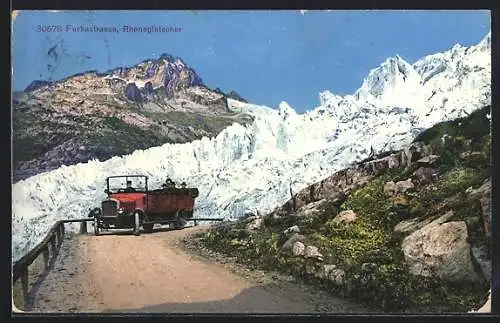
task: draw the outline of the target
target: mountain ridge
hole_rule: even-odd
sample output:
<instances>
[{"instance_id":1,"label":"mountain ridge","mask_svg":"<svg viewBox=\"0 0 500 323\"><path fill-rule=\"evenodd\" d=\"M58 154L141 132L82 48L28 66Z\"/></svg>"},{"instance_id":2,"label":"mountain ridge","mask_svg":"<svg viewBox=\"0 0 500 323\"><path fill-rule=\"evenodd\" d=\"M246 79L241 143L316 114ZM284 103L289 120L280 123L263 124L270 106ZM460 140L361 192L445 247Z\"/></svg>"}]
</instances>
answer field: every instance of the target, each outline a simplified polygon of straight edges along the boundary
<instances>
[{"instance_id":1,"label":"mountain ridge","mask_svg":"<svg viewBox=\"0 0 500 323\"><path fill-rule=\"evenodd\" d=\"M187 142L205 136L213 136L234 122L246 123L252 119L248 116L235 114L228 110L227 97L243 99L235 92L228 94L221 91L217 92L205 86L200 76L181 59L164 53L158 59L147 59L129 67L116 67L105 72L89 71L81 72L54 82L42 81L33 81L27 88L27 92L13 94L14 152L14 180L18 180L65 165L70 165L96 158L104 160L116 155L128 154L137 149L143 149L169 142ZM96 133L95 129L101 129L102 136ZM79 147L92 147L88 149L76 149ZM123 136L128 140L120 140L119 136ZM122 133L125 128L128 135Z\"/></svg>"}]
</instances>

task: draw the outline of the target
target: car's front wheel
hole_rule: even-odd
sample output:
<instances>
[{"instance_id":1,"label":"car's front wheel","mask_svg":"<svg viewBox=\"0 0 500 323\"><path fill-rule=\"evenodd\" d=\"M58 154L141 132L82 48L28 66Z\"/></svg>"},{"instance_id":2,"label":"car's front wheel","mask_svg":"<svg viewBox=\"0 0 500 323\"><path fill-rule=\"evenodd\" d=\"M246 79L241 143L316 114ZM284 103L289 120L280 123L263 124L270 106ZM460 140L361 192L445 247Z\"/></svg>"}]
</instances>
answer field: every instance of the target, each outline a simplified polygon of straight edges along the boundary
<instances>
[{"instance_id":1,"label":"car's front wheel","mask_svg":"<svg viewBox=\"0 0 500 323\"><path fill-rule=\"evenodd\" d=\"M174 229L179 230L184 229L185 225L186 225L186 221L185 219L181 217L177 217L177 218L174 223Z\"/></svg>"}]
</instances>

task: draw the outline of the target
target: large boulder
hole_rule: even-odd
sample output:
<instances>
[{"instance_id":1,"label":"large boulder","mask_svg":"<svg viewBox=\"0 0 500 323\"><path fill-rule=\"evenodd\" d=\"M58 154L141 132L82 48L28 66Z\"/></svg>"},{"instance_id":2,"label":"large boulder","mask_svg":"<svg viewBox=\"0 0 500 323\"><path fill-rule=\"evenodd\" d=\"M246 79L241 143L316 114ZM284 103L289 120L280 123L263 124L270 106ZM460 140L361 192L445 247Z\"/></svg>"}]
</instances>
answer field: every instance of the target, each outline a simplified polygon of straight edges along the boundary
<instances>
[{"instance_id":1,"label":"large boulder","mask_svg":"<svg viewBox=\"0 0 500 323\"><path fill-rule=\"evenodd\" d=\"M450 220L454 215L454 211L448 211L448 212L436 219L429 218L424 220L418 217L406 220L400 221L394 228L394 232L404 234L409 234L414 232L426 226L431 225L438 225Z\"/></svg>"},{"instance_id":2,"label":"large boulder","mask_svg":"<svg viewBox=\"0 0 500 323\"><path fill-rule=\"evenodd\" d=\"M471 255L471 250L468 240L468 235L466 223L462 221L454 221L441 224L436 221L414 232L405 238L402 243L402 248L405 260L408 265L411 274L424 277L435 276L443 280L460 282L462 281L481 282L480 278L475 271Z\"/></svg>"}]
</instances>

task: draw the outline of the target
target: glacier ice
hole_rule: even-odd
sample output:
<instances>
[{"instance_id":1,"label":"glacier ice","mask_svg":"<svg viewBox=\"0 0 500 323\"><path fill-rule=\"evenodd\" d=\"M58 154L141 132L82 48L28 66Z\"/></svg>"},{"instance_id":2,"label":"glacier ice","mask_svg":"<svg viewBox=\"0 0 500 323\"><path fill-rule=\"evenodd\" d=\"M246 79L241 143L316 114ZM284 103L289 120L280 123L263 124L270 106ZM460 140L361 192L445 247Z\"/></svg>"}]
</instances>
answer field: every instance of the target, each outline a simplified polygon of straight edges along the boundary
<instances>
[{"instance_id":1,"label":"glacier ice","mask_svg":"<svg viewBox=\"0 0 500 323\"><path fill-rule=\"evenodd\" d=\"M339 96L325 90L319 94L319 106L304 114L298 114L284 101L276 109L229 100L232 111L251 113L255 118L254 123L246 126L234 123L214 138L206 138L183 144L169 144L144 150L138 150L127 156L113 158L104 162L93 160L82 164L67 166L20 181L12 186L12 257L15 261L40 242L56 220L83 217L104 198L104 181L107 176L134 173L150 176L150 187L157 187L168 176L177 182L185 181L188 185L198 187L201 193L196 202L195 216L236 218L248 211L264 213L270 211L288 200L291 186L294 193L369 155L372 147L375 152L392 149L399 149L410 142L421 130L441 121L456 118L491 103L491 43L487 35L479 44L469 47L456 46L445 52L427 56L411 65L398 56L389 59L371 72L354 95ZM73 224L68 230L77 229Z\"/></svg>"}]
</instances>

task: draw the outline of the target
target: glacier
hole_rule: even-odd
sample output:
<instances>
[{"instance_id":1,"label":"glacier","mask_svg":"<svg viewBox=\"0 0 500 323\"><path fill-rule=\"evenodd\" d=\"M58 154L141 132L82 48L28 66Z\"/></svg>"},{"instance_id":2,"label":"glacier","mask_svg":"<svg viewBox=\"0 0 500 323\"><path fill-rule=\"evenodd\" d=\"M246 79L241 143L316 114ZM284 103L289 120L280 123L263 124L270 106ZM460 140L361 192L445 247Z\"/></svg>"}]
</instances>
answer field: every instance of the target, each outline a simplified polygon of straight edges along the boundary
<instances>
[{"instance_id":1,"label":"glacier","mask_svg":"<svg viewBox=\"0 0 500 323\"><path fill-rule=\"evenodd\" d=\"M339 96L327 90L319 93L319 106L303 114L299 114L284 101L276 109L228 99L229 108L236 112L247 112L255 117L254 123L245 126L235 123L213 138L206 138L183 144L167 144L101 162L97 160L71 166L66 166L22 180L12 185L12 258L15 262L43 239L56 220L84 217L105 198L104 185L106 176L136 173L150 176L150 187L159 187L167 176L178 182L184 181L191 187L198 187L201 195L196 199L195 217L222 217L232 220L249 212L265 214L290 199L290 189L295 192L369 156L372 149L376 152L401 149L408 144L423 130L439 122L464 116L478 108L491 104L491 36L489 32L478 44L468 47L456 45L448 51L427 56L410 65L400 55L388 59L369 73L358 90L353 95ZM77 231L77 224L67 226L69 231Z\"/></svg>"}]
</instances>

